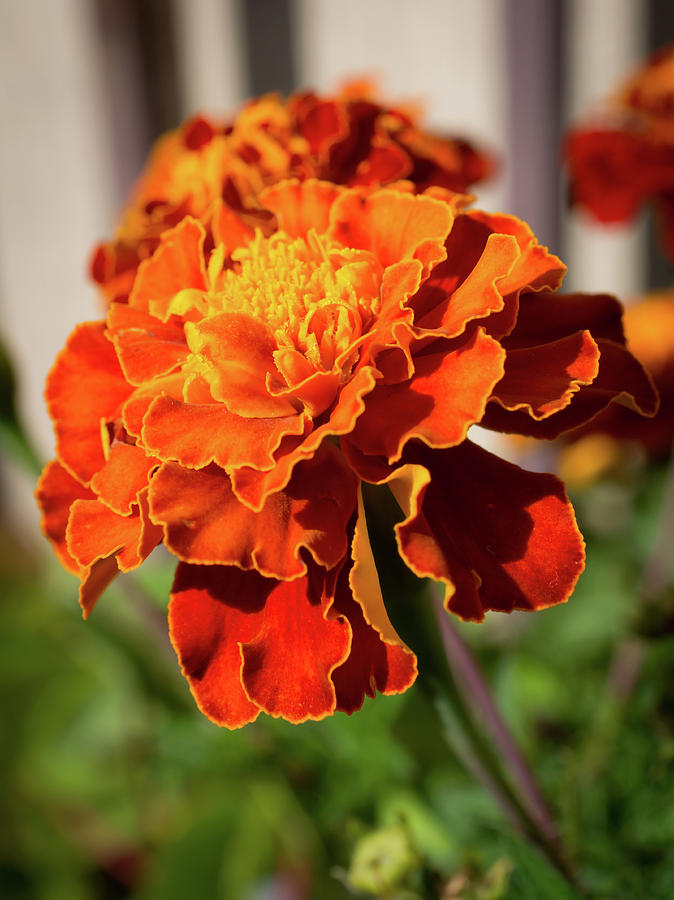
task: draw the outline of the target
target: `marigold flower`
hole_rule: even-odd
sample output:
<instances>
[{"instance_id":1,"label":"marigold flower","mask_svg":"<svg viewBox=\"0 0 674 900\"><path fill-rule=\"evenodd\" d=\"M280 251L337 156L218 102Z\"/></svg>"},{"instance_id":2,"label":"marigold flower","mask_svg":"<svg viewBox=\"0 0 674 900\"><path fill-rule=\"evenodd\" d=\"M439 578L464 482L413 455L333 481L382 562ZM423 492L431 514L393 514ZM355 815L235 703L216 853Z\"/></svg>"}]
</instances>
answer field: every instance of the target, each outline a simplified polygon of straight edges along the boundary
<instances>
[{"instance_id":1,"label":"marigold flower","mask_svg":"<svg viewBox=\"0 0 674 900\"><path fill-rule=\"evenodd\" d=\"M416 660L388 619L370 546L360 483L388 485L405 514L395 530L400 554L413 572L445 583L447 609L466 619L481 620L487 610L538 609L567 600L584 565L583 542L561 481L550 475L527 472L483 450L466 438L471 424L550 438L590 418L614 400L652 415L657 402L648 377L625 348L618 302L606 296L556 296L565 268L517 218L465 209L465 198L435 187L415 196L408 183L377 189L311 180L286 180L263 191L258 199L274 224L262 231L220 205L209 230L191 215L163 234L155 252L140 265L127 302L111 302L106 320L78 326L49 374L47 397L56 432L57 458L46 467L37 491L45 530L64 564L81 578L80 600L86 616L115 573L135 568L160 540L179 561L169 607L170 636L199 708L216 723L237 728L263 712L297 722L360 708L365 695L401 693L416 679Z\"/></svg>"},{"instance_id":2,"label":"marigold flower","mask_svg":"<svg viewBox=\"0 0 674 900\"><path fill-rule=\"evenodd\" d=\"M572 131L566 138L564 153L570 176L572 202L586 209L601 223L620 223L632 219L646 202L654 202L660 221L665 252L674 259L674 46L659 51L610 101L601 119Z\"/></svg>"},{"instance_id":3,"label":"marigold flower","mask_svg":"<svg viewBox=\"0 0 674 900\"><path fill-rule=\"evenodd\" d=\"M127 298L139 263L154 251L163 232L179 223L188 214L202 221L209 233L211 220L222 203L262 225L265 217L256 199L262 188L288 176L323 178L342 185L383 184L405 178L422 190L433 184L461 192L486 177L493 167L490 159L463 139L435 136L419 130L410 111L383 106L373 100L367 84L352 84L336 97L321 97L309 92L294 94L286 100L273 93L245 105L231 123L220 123L197 115L158 141L136 186L113 241L98 245L92 260L92 275L108 301Z\"/></svg>"}]
</instances>

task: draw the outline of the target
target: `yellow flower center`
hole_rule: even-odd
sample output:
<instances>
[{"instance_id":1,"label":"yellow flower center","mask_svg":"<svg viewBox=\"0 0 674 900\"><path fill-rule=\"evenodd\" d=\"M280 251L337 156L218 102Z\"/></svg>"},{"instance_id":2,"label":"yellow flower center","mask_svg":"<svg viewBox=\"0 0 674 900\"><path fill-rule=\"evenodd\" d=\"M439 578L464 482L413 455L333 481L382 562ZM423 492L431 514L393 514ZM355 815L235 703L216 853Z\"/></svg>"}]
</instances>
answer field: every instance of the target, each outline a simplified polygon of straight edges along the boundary
<instances>
[{"instance_id":1,"label":"yellow flower center","mask_svg":"<svg viewBox=\"0 0 674 900\"><path fill-rule=\"evenodd\" d=\"M278 349L297 349L318 369L330 369L338 358L363 332L379 310L382 268L370 252L343 247L335 241L311 230L305 238L292 238L281 231L266 239L259 230L249 246L237 249L232 255L232 267L223 269L224 255L219 247L213 252L209 266L210 292L203 297L205 305L201 310L206 316L224 312L246 313L267 324L273 332Z\"/></svg>"}]
</instances>

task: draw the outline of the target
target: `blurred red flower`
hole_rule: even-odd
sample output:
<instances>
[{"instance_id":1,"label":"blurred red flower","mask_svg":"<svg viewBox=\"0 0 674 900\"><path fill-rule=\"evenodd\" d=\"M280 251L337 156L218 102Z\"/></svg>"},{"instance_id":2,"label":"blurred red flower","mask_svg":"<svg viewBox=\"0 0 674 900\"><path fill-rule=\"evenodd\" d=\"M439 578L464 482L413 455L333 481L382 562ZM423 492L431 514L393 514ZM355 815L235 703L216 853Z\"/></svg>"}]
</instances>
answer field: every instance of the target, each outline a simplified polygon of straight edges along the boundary
<instances>
[{"instance_id":1,"label":"blurred red flower","mask_svg":"<svg viewBox=\"0 0 674 900\"><path fill-rule=\"evenodd\" d=\"M674 258L674 47L667 47L655 54L646 66L639 70L609 102L602 116L570 132L565 141L564 155L569 171L572 202L586 209L601 223L620 223L632 219L646 202L654 202L659 219L664 249L670 258Z\"/></svg>"},{"instance_id":2,"label":"blurred red flower","mask_svg":"<svg viewBox=\"0 0 674 900\"><path fill-rule=\"evenodd\" d=\"M445 583L447 609L466 619L481 620L487 610L537 609L567 600L584 566L583 541L561 482L553 476L527 472L492 455L466 438L471 424L548 438L586 421L614 400L652 415L657 404L649 379L624 346L620 305L609 296L556 295L565 268L517 218L465 209L465 198L436 187L415 195L408 182L386 188L346 187L311 179L282 181L258 195L267 217L264 230L216 202L207 228L191 215L163 234L154 253L140 265L127 302L111 302L106 320L78 326L50 372L46 396L55 425L57 458L45 468L38 490L45 532L65 565L82 579L80 598L86 616L115 573L135 568L160 541L179 561L169 609L171 639L200 709L216 723L237 728L263 712L297 722L360 708L366 694L403 692L416 678L416 659L389 622L370 545L360 483L387 485L405 513L395 528L400 556L414 572Z\"/></svg>"}]
</instances>

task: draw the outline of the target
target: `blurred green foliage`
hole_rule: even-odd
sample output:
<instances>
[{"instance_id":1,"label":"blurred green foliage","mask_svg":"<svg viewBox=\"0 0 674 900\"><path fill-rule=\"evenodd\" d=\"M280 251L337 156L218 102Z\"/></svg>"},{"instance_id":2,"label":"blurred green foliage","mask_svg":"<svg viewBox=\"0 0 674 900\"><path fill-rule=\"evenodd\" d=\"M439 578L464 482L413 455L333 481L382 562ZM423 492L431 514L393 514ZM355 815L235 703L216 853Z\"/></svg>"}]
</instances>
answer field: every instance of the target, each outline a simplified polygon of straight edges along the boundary
<instances>
[{"instance_id":1,"label":"blurred green foliage","mask_svg":"<svg viewBox=\"0 0 674 900\"><path fill-rule=\"evenodd\" d=\"M588 542L588 569L569 604L533 615L491 616L484 625L460 627L484 667L498 703L544 789L577 873L580 888L573 888L505 822L494 800L462 769L443 740L433 711L416 686L404 696L368 701L359 713L295 727L266 717L236 733L218 729L197 712L168 643L164 609L173 565L158 552L136 578L127 577L110 589L86 624L79 618L73 579L62 571L45 544L27 548L14 539L10 522L3 522L0 687L2 697L0 895L4 900L91 900L128 897L143 900L384 897L459 900L539 900L580 897L668 900L674 891L674 633L669 595L645 603L637 598L640 575L657 525L665 471L656 467L624 483L601 484L575 500Z\"/></svg>"}]
</instances>

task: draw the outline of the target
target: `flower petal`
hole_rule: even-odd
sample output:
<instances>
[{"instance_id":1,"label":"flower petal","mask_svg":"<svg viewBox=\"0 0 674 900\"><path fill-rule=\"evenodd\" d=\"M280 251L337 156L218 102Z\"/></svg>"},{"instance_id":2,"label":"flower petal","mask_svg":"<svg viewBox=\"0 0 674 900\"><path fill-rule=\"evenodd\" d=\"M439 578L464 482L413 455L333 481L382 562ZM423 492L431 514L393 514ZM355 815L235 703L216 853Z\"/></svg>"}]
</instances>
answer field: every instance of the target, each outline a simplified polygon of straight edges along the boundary
<instances>
[{"instance_id":1,"label":"flower petal","mask_svg":"<svg viewBox=\"0 0 674 900\"><path fill-rule=\"evenodd\" d=\"M89 489L84 487L55 459L45 466L36 488L36 499L42 512L41 525L43 533L51 542L54 550L62 564L71 573L79 575L81 568L78 562L69 552L66 543L66 529L71 506L77 499L92 500L96 497Z\"/></svg>"},{"instance_id":2,"label":"flower petal","mask_svg":"<svg viewBox=\"0 0 674 900\"><path fill-rule=\"evenodd\" d=\"M255 569L267 577L292 580L306 573L307 567L301 556L301 548L306 548L317 563L330 570L345 556L347 549L346 527L356 503L356 479L335 448L325 444L314 457L298 465L287 488L268 497L260 512L255 513L235 499L227 473L214 466L197 471L187 470L173 464L164 464L151 482L150 504L153 521L164 526L165 545L185 563L234 565L244 569Z\"/></svg>"},{"instance_id":3,"label":"flower petal","mask_svg":"<svg viewBox=\"0 0 674 900\"><path fill-rule=\"evenodd\" d=\"M337 708L350 714L361 708L365 696L374 697L377 691L388 695L404 692L415 680L417 673L416 657L395 632L385 608L375 564L369 541L361 494L359 490L358 518L352 544L353 564L350 569L344 568L338 579L334 609L346 617L352 629L351 651L347 660L333 672L332 678L337 694Z\"/></svg>"},{"instance_id":4,"label":"flower petal","mask_svg":"<svg viewBox=\"0 0 674 900\"><path fill-rule=\"evenodd\" d=\"M199 404L185 403L168 395L161 395L153 400L143 420L142 439L147 450L166 462L173 460L188 468L202 468L213 462L224 469L246 465L259 470L271 469L274 463L273 455L286 435L302 435L308 425L303 414L276 418L246 418L230 413L221 403Z\"/></svg>"},{"instance_id":5,"label":"flower petal","mask_svg":"<svg viewBox=\"0 0 674 900\"><path fill-rule=\"evenodd\" d=\"M365 454L386 456L391 464L401 458L405 443L416 437L433 447L447 447L462 442L470 426L481 419L493 388L502 377L505 355L503 348L482 329L478 329L453 347L443 340L436 341L420 355L414 357L415 373L412 379L402 383L377 385L367 399L365 412L358 419L351 436L352 442Z\"/></svg>"},{"instance_id":6,"label":"flower petal","mask_svg":"<svg viewBox=\"0 0 674 900\"><path fill-rule=\"evenodd\" d=\"M204 264L203 249L206 234L202 224L188 215L175 227L163 233L159 246L151 257L140 264L134 286L129 297L129 305L152 315L164 321L168 318L170 302L176 294L187 289L206 290L206 273Z\"/></svg>"},{"instance_id":7,"label":"flower petal","mask_svg":"<svg viewBox=\"0 0 674 900\"><path fill-rule=\"evenodd\" d=\"M138 446L117 442L111 447L109 456L102 468L91 479L91 488L103 503L121 516L128 516L132 511L132 506L138 503L138 493L147 485L152 471L159 464L159 460L148 455Z\"/></svg>"},{"instance_id":8,"label":"flower petal","mask_svg":"<svg viewBox=\"0 0 674 900\"><path fill-rule=\"evenodd\" d=\"M216 724L236 729L258 718L259 707L248 698L241 683L242 656L240 646L254 637L260 628L266 600L275 583L261 577L255 572L245 573L237 568L214 566L194 566L180 563L177 568L169 606L169 620L170 638L199 709Z\"/></svg>"},{"instance_id":9,"label":"flower petal","mask_svg":"<svg viewBox=\"0 0 674 900\"><path fill-rule=\"evenodd\" d=\"M185 341L182 323L171 321L164 323L154 316L124 304L112 303L108 312L108 330L107 335L114 345L123 372L128 382L133 385L138 386L151 379L169 373L187 358L189 351Z\"/></svg>"},{"instance_id":10,"label":"flower petal","mask_svg":"<svg viewBox=\"0 0 674 900\"><path fill-rule=\"evenodd\" d=\"M507 351L504 376L494 389L493 398L507 410L524 410L535 419L542 419L568 406L581 387L592 383L598 374L600 351L589 331L581 331L562 339L537 346Z\"/></svg>"},{"instance_id":11,"label":"flower petal","mask_svg":"<svg viewBox=\"0 0 674 900\"><path fill-rule=\"evenodd\" d=\"M273 417L293 415L297 410L287 398L270 396L265 382L268 374L276 371L273 355L277 345L271 330L266 324L250 315L239 313L221 313L204 319L198 323L187 322L185 329L188 344L196 361L195 365L208 383L214 399L223 403L231 413L249 417Z\"/></svg>"},{"instance_id":12,"label":"flower petal","mask_svg":"<svg viewBox=\"0 0 674 900\"><path fill-rule=\"evenodd\" d=\"M265 189L260 196L260 203L276 214L279 229L292 237L305 237L310 229L315 229L320 235L327 231L331 207L337 198L344 192L343 188L329 182L311 179L301 182L295 179L291 179Z\"/></svg>"},{"instance_id":13,"label":"flower petal","mask_svg":"<svg viewBox=\"0 0 674 900\"><path fill-rule=\"evenodd\" d=\"M417 259L423 264L425 274L445 256L444 242L452 227L454 215L448 204L427 196L405 193L392 189L383 189L367 194L356 190L344 192L334 203L330 213L330 234L347 246L373 252L384 268L402 260Z\"/></svg>"},{"instance_id":14,"label":"flower petal","mask_svg":"<svg viewBox=\"0 0 674 900\"><path fill-rule=\"evenodd\" d=\"M429 472L431 481L425 487L418 481L413 491L392 483L392 488L408 517L395 528L402 557L416 574L446 583L445 607L465 619L480 621L487 610L539 609L567 601L584 566L584 545L562 483L553 475L527 472L466 441L457 448L432 452L417 446L409 454L409 461Z\"/></svg>"},{"instance_id":15,"label":"flower petal","mask_svg":"<svg viewBox=\"0 0 674 900\"><path fill-rule=\"evenodd\" d=\"M106 460L100 426L117 418L122 404L132 390L123 377L113 346L104 336L104 324L100 322L88 322L80 325L74 330L49 373L45 393L50 414L54 422L57 455L62 464L85 485Z\"/></svg>"},{"instance_id":16,"label":"flower petal","mask_svg":"<svg viewBox=\"0 0 674 900\"><path fill-rule=\"evenodd\" d=\"M295 723L321 719L335 711L337 700L331 676L334 670L347 658L351 643L351 631L346 620L331 609L333 602L330 580L316 572L316 577L305 576L290 582L277 582L266 598L262 627L255 637L242 645L243 664L242 679L246 695L266 713Z\"/></svg>"},{"instance_id":17,"label":"flower petal","mask_svg":"<svg viewBox=\"0 0 674 900\"><path fill-rule=\"evenodd\" d=\"M599 339L597 343L600 355L598 375L590 385L581 384L577 393L573 394L571 403L548 417L538 421L522 410L508 411L497 402L489 403L481 425L496 430L540 438L553 439L568 430L587 422L613 402L647 416L653 416L657 411L659 401L650 376L625 347L611 341Z\"/></svg>"}]
</instances>

